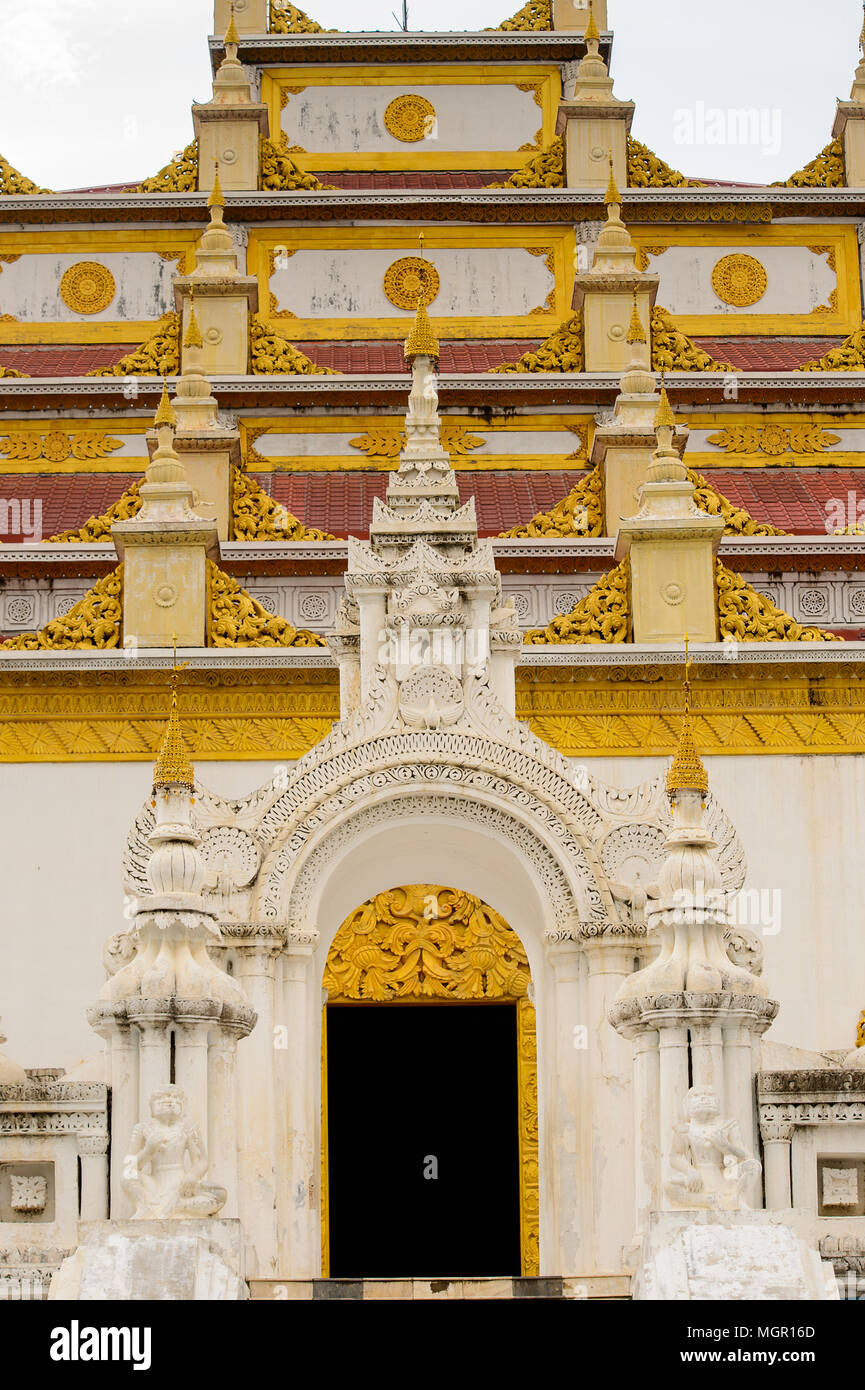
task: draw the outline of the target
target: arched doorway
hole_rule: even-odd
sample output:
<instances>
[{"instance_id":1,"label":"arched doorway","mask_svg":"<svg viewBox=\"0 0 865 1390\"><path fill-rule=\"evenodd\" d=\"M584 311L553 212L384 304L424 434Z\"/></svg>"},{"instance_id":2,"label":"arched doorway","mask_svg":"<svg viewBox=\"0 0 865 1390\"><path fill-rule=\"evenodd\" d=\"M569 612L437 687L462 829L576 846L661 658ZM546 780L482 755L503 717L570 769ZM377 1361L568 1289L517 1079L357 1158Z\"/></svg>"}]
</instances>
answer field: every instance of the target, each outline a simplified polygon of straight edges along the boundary
<instances>
[{"instance_id":1,"label":"arched doorway","mask_svg":"<svg viewBox=\"0 0 865 1390\"><path fill-rule=\"evenodd\" d=\"M379 1277L538 1274L539 1270L538 1098L535 1011L529 996L530 970L522 943L501 916L474 895L438 885L413 883L377 894L348 915L330 947L322 981L327 992L322 1034L322 1272L333 1277ZM433 1259L446 1267L426 1268Z\"/></svg>"}]
</instances>

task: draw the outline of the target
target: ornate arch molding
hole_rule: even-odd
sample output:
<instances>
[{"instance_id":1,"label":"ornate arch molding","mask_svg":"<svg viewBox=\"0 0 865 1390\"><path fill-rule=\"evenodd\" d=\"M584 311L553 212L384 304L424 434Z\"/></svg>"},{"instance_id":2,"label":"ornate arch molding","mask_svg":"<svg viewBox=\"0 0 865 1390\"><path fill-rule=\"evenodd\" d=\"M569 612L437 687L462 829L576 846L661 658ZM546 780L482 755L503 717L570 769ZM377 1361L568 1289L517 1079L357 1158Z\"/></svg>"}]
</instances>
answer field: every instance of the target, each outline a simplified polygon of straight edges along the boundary
<instances>
[{"instance_id":1,"label":"ornate arch molding","mask_svg":"<svg viewBox=\"0 0 865 1390\"><path fill-rule=\"evenodd\" d=\"M387 1003L398 1000L443 1000L469 1002L512 1000L516 1003L517 1039L520 1227L522 1274L539 1274L539 1167L536 1015L529 996L530 969L523 943L501 915L474 895L438 885L413 884L379 893L348 915L330 945L322 981L330 1003L342 1001ZM322 1062L322 1269L329 1269L328 1152L326 1087L326 1028Z\"/></svg>"},{"instance_id":2,"label":"ornate arch molding","mask_svg":"<svg viewBox=\"0 0 865 1390\"><path fill-rule=\"evenodd\" d=\"M346 797L325 820L316 815L283 844L262 876L257 915L263 921L286 921L291 928L313 925L316 893L332 871L335 860L367 835L372 827L392 824L402 819L447 818L462 820L494 833L536 873L558 929L572 929L578 921L604 923L616 912L597 862L560 823L552 834L535 799L523 789L469 768L396 768L388 780L378 773L370 776L376 800ZM386 800L380 799L384 790L391 791Z\"/></svg>"}]
</instances>

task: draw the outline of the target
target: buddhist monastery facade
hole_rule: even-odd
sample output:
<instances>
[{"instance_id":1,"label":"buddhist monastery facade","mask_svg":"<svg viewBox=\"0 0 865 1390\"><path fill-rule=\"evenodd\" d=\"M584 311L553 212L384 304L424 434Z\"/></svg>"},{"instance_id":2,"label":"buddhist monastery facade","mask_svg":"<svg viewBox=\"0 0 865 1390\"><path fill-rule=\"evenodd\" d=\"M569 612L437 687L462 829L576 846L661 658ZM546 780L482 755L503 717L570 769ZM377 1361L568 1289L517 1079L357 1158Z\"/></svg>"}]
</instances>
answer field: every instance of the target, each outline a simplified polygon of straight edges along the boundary
<instances>
[{"instance_id":1,"label":"buddhist monastery facade","mask_svg":"<svg viewBox=\"0 0 865 1390\"><path fill-rule=\"evenodd\" d=\"M703 1298L704 1238L724 1245L715 1297L745 1261L780 1299L845 1298L865 1252L865 953L860 866L865 829L865 307L865 56L814 161L773 187L700 181L640 143L640 110L617 89L606 1L537 0L483 33L332 33L290 3L214 0L211 100L194 105L177 153L153 176L102 190L46 191L0 157L0 749L6 794L0 1060L0 1284L17 1296L88 1297L100 1240L197 1231L213 1282L179 1286L175 1297L298 1297L387 1278L393 1297L528 1293L591 1299ZM182 1130L182 1191L159 1157ZM101 1297L152 1296L109 1282Z\"/></svg>"}]
</instances>

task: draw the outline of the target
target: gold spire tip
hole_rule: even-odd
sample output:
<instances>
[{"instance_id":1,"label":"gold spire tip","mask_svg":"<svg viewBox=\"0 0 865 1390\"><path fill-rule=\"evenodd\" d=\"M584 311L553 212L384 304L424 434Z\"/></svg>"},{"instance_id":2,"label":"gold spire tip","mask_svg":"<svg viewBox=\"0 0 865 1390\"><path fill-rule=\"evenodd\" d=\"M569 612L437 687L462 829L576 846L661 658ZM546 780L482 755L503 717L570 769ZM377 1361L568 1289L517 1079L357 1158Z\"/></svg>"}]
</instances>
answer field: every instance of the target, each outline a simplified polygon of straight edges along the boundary
<instances>
[{"instance_id":1,"label":"gold spire tip","mask_svg":"<svg viewBox=\"0 0 865 1390\"><path fill-rule=\"evenodd\" d=\"M235 7L233 3L230 6L230 19L229 26L224 38L225 45L229 44L238 45L240 40L235 21Z\"/></svg>"},{"instance_id":2,"label":"gold spire tip","mask_svg":"<svg viewBox=\"0 0 865 1390\"><path fill-rule=\"evenodd\" d=\"M584 37L587 43L591 41L599 41L600 35L595 18L592 0L589 0L589 18Z\"/></svg>"},{"instance_id":3,"label":"gold spire tip","mask_svg":"<svg viewBox=\"0 0 865 1390\"><path fill-rule=\"evenodd\" d=\"M664 427L675 429L676 425L676 419L668 397L665 385L662 385L659 407L655 419L655 428Z\"/></svg>"},{"instance_id":4,"label":"gold spire tip","mask_svg":"<svg viewBox=\"0 0 865 1390\"><path fill-rule=\"evenodd\" d=\"M693 790L701 792L704 797L708 791L708 774L697 750L694 738L691 711L691 698L690 675L691 662L687 634L685 640L686 669L683 688L684 694L684 707L682 723L677 749L671 766L667 773L666 784L668 793L673 794L679 790Z\"/></svg>"},{"instance_id":5,"label":"gold spire tip","mask_svg":"<svg viewBox=\"0 0 865 1390\"><path fill-rule=\"evenodd\" d=\"M214 161L214 181L207 205L209 209L225 207L225 199L221 187L219 176L219 166L218 161Z\"/></svg>"},{"instance_id":6,"label":"gold spire tip","mask_svg":"<svg viewBox=\"0 0 865 1390\"><path fill-rule=\"evenodd\" d=\"M409 336L405 343L404 354L407 361L412 362L417 356L426 356L437 362L440 354L439 344L435 336L422 295L418 299L418 306L413 326Z\"/></svg>"},{"instance_id":7,"label":"gold spire tip","mask_svg":"<svg viewBox=\"0 0 865 1390\"><path fill-rule=\"evenodd\" d=\"M631 320L626 340L629 344L644 343L647 341L640 317L639 312L636 293L635 292L633 300Z\"/></svg>"},{"instance_id":8,"label":"gold spire tip","mask_svg":"<svg viewBox=\"0 0 865 1390\"><path fill-rule=\"evenodd\" d=\"M176 429L177 421L169 398L167 380L163 380L163 389L159 405L155 416L154 423L157 428L168 426Z\"/></svg>"},{"instance_id":9,"label":"gold spire tip","mask_svg":"<svg viewBox=\"0 0 865 1390\"><path fill-rule=\"evenodd\" d=\"M183 342L184 348L203 348L203 341L195 312L194 301L192 293L190 295L190 311L186 331Z\"/></svg>"},{"instance_id":10,"label":"gold spire tip","mask_svg":"<svg viewBox=\"0 0 865 1390\"><path fill-rule=\"evenodd\" d=\"M194 769L184 741L178 713L177 684L178 675L189 663L177 664L177 636L173 635L173 658L171 679L172 691L168 726L154 765L153 792L173 786L180 786L192 793L194 789Z\"/></svg>"},{"instance_id":11,"label":"gold spire tip","mask_svg":"<svg viewBox=\"0 0 865 1390\"><path fill-rule=\"evenodd\" d=\"M615 181L612 155L609 160L610 174L608 186L605 196L605 204L608 208L612 204L621 205L621 197Z\"/></svg>"}]
</instances>

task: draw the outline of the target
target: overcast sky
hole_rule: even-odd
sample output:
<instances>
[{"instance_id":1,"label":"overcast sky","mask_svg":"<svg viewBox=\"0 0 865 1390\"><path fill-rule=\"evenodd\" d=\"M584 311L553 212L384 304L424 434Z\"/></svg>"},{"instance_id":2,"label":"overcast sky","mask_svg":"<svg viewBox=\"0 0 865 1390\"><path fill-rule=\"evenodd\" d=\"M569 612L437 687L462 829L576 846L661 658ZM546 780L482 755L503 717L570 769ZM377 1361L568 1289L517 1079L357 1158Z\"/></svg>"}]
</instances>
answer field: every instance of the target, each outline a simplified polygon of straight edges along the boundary
<instances>
[{"instance_id":1,"label":"overcast sky","mask_svg":"<svg viewBox=\"0 0 865 1390\"><path fill-rule=\"evenodd\" d=\"M836 96L849 97L863 13L858 0L726 0L722 6L698 0L608 0L610 25L615 31L613 67L616 95L637 102L633 134L687 174L762 183L782 179L813 157L830 139ZM154 173L192 137L190 102L208 99L211 91L206 39L212 25L213 0L0 0L0 155L44 186L60 189L141 179ZM410 0L409 25L416 31L492 27L520 8L516 0ZM342 29L396 29L393 0L313 0L308 11L325 26ZM754 127L743 132L729 112L744 108L755 111Z\"/></svg>"}]
</instances>

